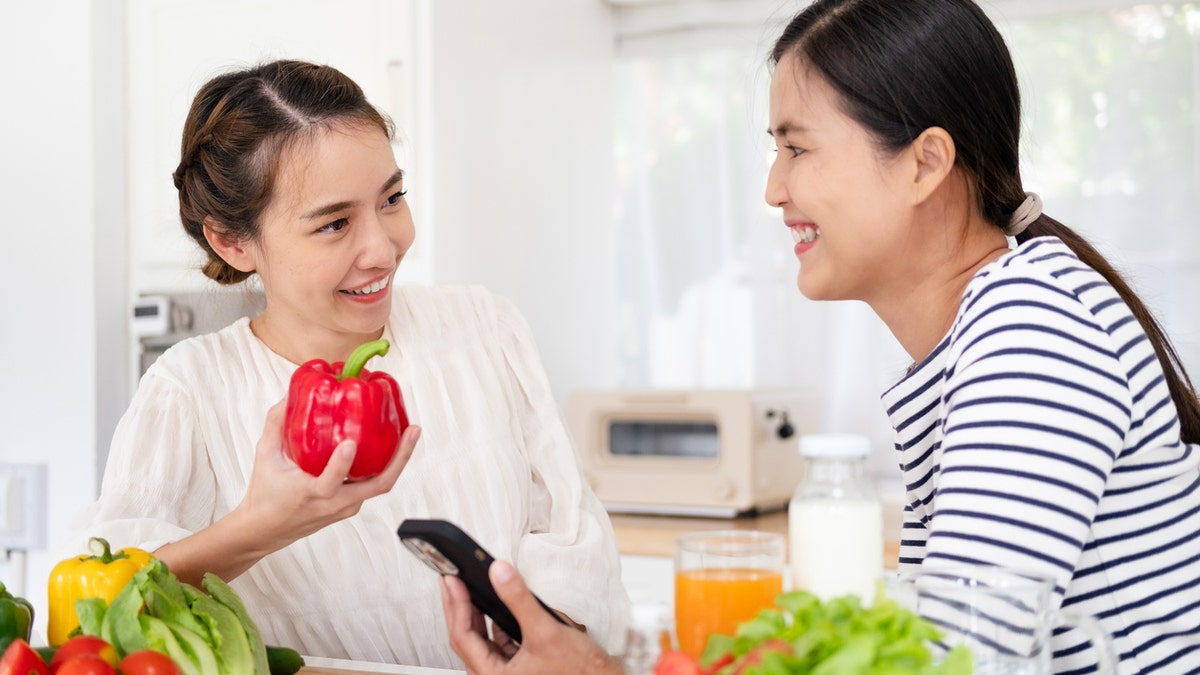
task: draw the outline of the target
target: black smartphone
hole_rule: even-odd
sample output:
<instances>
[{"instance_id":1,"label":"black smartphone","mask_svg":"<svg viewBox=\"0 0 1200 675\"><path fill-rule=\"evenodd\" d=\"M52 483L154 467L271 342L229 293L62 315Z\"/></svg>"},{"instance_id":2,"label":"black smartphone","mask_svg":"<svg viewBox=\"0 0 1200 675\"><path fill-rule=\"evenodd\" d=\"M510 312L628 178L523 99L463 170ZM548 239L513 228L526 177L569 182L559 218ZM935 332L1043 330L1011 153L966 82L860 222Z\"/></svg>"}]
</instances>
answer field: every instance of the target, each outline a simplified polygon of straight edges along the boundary
<instances>
[{"instance_id":1,"label":"black smartphone","mask_svg":"<svg viewBox=\"0 0 1200 675\"><path fill-rule=\"evenodd\" d=\"M461 529L449 521L434 519L406 519L400 524L397 533L403 544L428 566L442 575L454 575L461 579L468 590L473 604L493 621L511 638L519 644L522 639L520 626L507 607L496 594L488 576L488 570L494 558ZM539 604L559 622L565 624L564 620L552 611L545 603L538 599Z\"/></svg>"}]
</instances>

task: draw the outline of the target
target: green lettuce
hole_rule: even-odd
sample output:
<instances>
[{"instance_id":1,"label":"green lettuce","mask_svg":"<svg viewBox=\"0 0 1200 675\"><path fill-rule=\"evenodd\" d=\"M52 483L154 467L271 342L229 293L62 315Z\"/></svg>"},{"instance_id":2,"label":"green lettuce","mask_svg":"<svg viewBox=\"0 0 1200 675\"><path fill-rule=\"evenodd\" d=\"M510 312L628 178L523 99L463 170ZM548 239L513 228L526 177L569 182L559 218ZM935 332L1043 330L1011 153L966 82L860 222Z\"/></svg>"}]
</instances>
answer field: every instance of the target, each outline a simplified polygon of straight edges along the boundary
<instances>
[{"instance_id":1,"label":"green lettuce","mask_svg":"<svg viewBox=\"0 0 1200 675\"><path fill-rule=\"evenodd\" d=\"M974 670L971 652L963 645L952 648L942 659L935 661L929 645L943 636L934 626L880 593L871 605L864 607L856 596L842 596L825 602L805 591L784 592L776 598L775 607L763 610L755 617L739 626L735 635L712 635L700 660L716 675L968 675Z\"/></svg>"}]
</instances>

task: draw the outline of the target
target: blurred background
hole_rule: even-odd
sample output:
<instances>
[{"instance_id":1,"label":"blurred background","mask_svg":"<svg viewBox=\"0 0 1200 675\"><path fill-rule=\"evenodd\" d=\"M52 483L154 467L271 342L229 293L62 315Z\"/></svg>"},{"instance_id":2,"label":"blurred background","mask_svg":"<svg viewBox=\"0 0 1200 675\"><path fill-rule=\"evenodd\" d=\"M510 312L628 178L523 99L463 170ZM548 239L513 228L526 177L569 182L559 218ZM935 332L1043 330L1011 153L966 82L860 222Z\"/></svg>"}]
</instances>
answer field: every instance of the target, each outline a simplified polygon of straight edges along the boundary
<instances>
[{"instance_id":1,"label":"blurred background","mask_svg":"<svg viewBox=\"0 0 1200 675\"><path fill-rule=\"evenodd\" d=\"M881 483L895 479L888 428L877 398L909 361L865 305L808 303L795 289L796 264L778 214L761 200L770 151L766 130L767 53L782 24L804 3L773 0L90 0L9 3L0 13L0 58L5 74L0 120L0 195L9 219L0 249L0 464L0 502L31 498L4 477L42 466L46 491L23 508L45 510L37 533L0 518L0 548L28 555L30 598L40 603L42 579L62 553L57 536L96 496L111 434L148 359L182 336L219 327L256 306L255 290L214 288L197 272L198 255L179 227L172 176L184 114L196 87L225 68L284 56L328 63L351 75L398 124L397 153L407 174L419 241L399 274L404 283L480 283L512 298L530 320L560 405L573 391L593 388L722 389L796 388L816 393L823 429L867 434L873 445L871 466ZM1105 0L990 0L982 3L1004 31L1018 67L1025 110L1023 157L1025 188L1041 193L1047 212L1087 235L1125 272L1161 318L1193 373L1200 371L1200 208L1200 3Z\"/></svg>"}]
</instances>

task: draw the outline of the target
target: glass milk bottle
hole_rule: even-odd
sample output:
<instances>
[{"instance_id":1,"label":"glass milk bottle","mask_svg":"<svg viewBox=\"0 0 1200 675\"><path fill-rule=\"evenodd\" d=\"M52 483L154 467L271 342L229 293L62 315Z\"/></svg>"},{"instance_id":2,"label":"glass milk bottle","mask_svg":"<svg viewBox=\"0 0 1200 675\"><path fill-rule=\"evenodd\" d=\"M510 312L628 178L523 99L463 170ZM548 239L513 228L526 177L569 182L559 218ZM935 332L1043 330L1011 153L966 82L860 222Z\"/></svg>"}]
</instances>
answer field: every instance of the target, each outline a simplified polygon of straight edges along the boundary
<instances>
[{"instance_id":1,"label":"glass milk bottle","mask_svg":"<svg viewBox=\"0 0 1200 675\"><path fill-rule=\"evenodd\" d=\"M802 436L799 441L799 452L805 460L805 477L797 487L789 505L789 555L793 589L811 591L824 600L846 594L857 594L865 605L873 602L883 566L882 508L877 491L866 475L865 463L869 450L869 441L863 436L844 434L818 434Z\"/></svg>"}]
</instances>

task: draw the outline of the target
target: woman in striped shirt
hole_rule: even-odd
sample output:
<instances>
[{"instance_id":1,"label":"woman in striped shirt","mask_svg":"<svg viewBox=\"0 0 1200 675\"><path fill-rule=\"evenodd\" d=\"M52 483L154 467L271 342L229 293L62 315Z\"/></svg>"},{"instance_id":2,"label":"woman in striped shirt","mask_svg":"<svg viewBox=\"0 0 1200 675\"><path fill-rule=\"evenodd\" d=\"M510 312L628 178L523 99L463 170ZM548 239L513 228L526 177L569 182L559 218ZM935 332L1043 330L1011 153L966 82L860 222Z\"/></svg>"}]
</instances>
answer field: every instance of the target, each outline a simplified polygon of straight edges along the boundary
<instances>
[{"instance_id":1,"label":"woman in striped shirt","mask_svg":"<svg viewBox=\"0 0 1200 675\"><path fill-rule=\"evenodd\" d=\"M1096 616L1113 638L1122 673L1200 673L1200 405L1193 387L1161 327L1112 266L1078 234L1043 213L1038 196L1024 192L1018 166L1020 95L1005 42L980 8L968 0L817 0L792 20L774 48L769 127L777 147L765 199L782 210L800 265L798 288L812 300L864 300L886 324L916 363L884 396L907 489L900 570L965 563L1002 566L1041 573L1055 582L1055 601L1068 610ZM1090 672L1096 666L1084 638L1071 631L1054 636L1055 672Z\"/></svg>"},{"instance_id":2,"label":"woman in striped shirt","mask_svg":"<svg viewBox=\"0 0 1200 675\"><path fill-rule=\"evenodd\" d=\"M908 493L900 570L963 564L1002 566L1052 577L1056 606L1097 617L1112 637L1121 673L1199 673L1200 662L1200 402L1165 333L1113 267L1075 232L1043 213L1039 198L1024 191L1018 167L1019 93L1011 58L1000 35L978 6L967 0L816 0L791 21L774 48L769 130L778 149L768 180L766 200L781 209L801 265L797 284L804 295L816 300L859 300L869 304L915 361L907 374L882 397L892 420ZM501 597L512 606L528 638L518 653L489 645L477 631L478 619L461 585L450 579L443 588L451 639L473 673L622 672L588 641L554 624L541 611L507 564L492 570ZM1093 672L1096 661L1083 637L1068 630L1053 638L1055 672Z\"/></svg>"}]
</instances>

